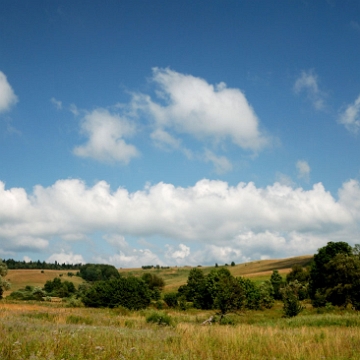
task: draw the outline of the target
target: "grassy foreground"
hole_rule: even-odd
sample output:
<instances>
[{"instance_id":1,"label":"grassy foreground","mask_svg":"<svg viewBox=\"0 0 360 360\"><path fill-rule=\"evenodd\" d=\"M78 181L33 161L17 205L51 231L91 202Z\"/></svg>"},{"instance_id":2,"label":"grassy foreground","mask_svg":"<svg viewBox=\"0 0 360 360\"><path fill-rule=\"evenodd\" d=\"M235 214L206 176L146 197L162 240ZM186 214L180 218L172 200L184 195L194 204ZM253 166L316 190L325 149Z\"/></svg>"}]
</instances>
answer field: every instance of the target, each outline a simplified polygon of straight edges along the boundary
<instances>
[{"instance_id":1,"label":"grassy foreground","mask_svg":"<svg viewBox=\"0 0 360 360\"><path fill-rule=\"evenodd\" d=\"M306 360L319 359L360 359L360 316L355 312L343 310L330 310L323 314L318 314L310 307L297 317L292 319L281 318L281 304L279 303L271 311L249 311L232 317L236 325L218 325L204 326L200 323L214 313L194 310L184 312L174 311L167 311L172 320L172 326L162 326L146 322L146 317L155 310L150 309L137 312L131 312L124 309L104 309L72 308L46 303L9 303L4 300L0 302L0 359L65 359L187 359L191 360L200 359L302 359Z\"/></svg>"}]
</instances>

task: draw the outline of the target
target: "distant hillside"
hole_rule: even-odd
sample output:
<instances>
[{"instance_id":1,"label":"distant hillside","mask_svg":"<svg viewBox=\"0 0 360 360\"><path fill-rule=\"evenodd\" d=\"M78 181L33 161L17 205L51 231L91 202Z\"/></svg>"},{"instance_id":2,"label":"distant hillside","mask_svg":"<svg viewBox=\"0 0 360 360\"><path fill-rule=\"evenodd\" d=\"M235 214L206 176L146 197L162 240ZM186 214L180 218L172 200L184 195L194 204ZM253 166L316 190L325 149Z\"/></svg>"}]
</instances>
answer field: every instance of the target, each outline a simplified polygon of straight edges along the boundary
<instances>
[{"instance_id":1,"label":"distant hillside","mask_svg":"<svg viewBox=\"0 0 360 360\"><path fill-rule=\"evenodd\" d=\"M285 275L290 271L292 266L296 264L304 266L308 265L312 261L313 255L307 255L292 258L269 260L259 260L227 267L234 276L242 276L251 278L257 282L269 279L273 270L279 270L280 274ZM15 291L28 285L43 287L46 281L52 280L56 277L62 276L62 280L72 281L77 286L83 282L83 279L77 276L68 277L68 271L60 270L44 270L44 273L39 270L16 269L8 271L7 279L11 282L12 286L10 291L5 292L5 296L9 295L11 291ZM119 269L120 274L129 275L140 276L145 273L154 273L162 277L165 282L165 292L173 291L178 289L178 287L186 283L190 271L192 266L186 266L184 267L171 267L167 269L144 269L140 268L128 269ZM213 266L200 267L206 275L215 267Z\"/></svg>"}]
</instances>

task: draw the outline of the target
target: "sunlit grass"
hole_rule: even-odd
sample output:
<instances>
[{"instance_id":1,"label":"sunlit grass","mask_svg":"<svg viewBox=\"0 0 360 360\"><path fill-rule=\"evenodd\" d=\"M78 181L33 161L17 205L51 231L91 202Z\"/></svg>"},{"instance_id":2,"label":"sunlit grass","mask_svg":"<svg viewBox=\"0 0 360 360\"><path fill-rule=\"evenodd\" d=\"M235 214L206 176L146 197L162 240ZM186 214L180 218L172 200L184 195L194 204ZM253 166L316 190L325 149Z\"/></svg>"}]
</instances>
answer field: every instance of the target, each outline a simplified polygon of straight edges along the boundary
<instances>
[{"instance_id":1,"label":"sunlit grass","mask_svg":"<svg viewBox=\"0 0 360 360\"><path fill-rule=\"evenodd\" d=\"M360 317L356 312L340 309L333 309L319 315L316 310L309 307L304 313L293 319L282 318L281 303L277 303L273 309L262 311L247 311L231 316L234 320L235 325L221 325L201 326L202 322L215 312L191 309L185 312L179 311L156 311L165 315L171 319L170 325L160 325L145 320L155 311L151 309L135 312L124 309L105 309L71 308L58 305L27 303L7 303L3 300L0 304L0 359L172 359L207 359L305 359L359 359L360 345Z\"/></svg>"}]
</instances>

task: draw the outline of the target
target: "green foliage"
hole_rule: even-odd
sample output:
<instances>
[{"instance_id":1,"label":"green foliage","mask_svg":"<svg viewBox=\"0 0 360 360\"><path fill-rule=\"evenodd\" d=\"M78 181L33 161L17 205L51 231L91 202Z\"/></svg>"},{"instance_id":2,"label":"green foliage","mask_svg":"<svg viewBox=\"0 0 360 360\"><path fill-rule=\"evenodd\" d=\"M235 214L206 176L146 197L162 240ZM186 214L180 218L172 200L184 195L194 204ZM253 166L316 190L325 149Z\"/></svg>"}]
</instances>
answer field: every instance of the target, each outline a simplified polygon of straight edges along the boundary
<instances>
[{"instance_id":1,"label":"green foliage","mask_svg":"<svg viewBox=\"0 0 360 360\"><path fill-rule=\"evenodd\" d=\"M100 281L95 283L82 295L82 300L86 307L108 307L113 308L118 306L122 306L131 310L137 310L145 308L150 304L151 296L150 290L143 280L132 276L126 277L128 278L122 277L105 281Z\"/></svg>"},{"instance_id":2,"label":"green foliage","mask_svg":"<svg viewBox=\"0 0 360 360\"><path fill-rule=\"evenodd\" d=\"M235 266L235 262L233 260L231 263L231 266Z\"/></svg>"},{"instance_id":3,"label":"green foliage","mask_svg":"<svg viewBox=\"0 0 360 360\"><path fill-rule=\"evenodd\" d=\"M303 285L296 280L293 282L291 282L285 285L280 291L282 296L283 306L284 315L287 317L294 317L298 315L304 308L301 304L300 300L299 299L299 292L301 288Z\"/></svg>"},{"instance_id":4,"label":"green foliage","mask_svg":"<svg viewBox=\"0 0 360 360\"><path fill-rule=\"evenodd\" d=\"M164 294L163 298L167 306L171 308L176 308L178 305L178 293L176 292L170 292L165 294Z\"/></svg>"},{"instance_id":5,"label":"green foliage","mask_svg":"<svg viewBox=\"0 0 360 360\"><path fill-rule=\"evenodd\" d=\"M86 264L81 266L79 274L84 280L92 282L97 281L104 280L108 280L114 278L116 279L120 277L120 275L118 271L114 266L106 264Z\"/></svg>"},{"instance_id":6,"label":"green foliage","mask_svg":"<svg viewBox=\"0 0 360 360\"><path fill-rule=\"evenodd\" d=\"M301 283L304 284L308 283L310 279L310 274L308 268L304 268L300 265L297 264L293 266L291 272L287 274L286 279L287 284L296 280Z\"/></svg>"},{"instance_id":7,"label":"green foliage","mask_svg":"<svg viewBox=\"0 0 360 360\"><path fill-rule=\"evenodd\" d=\"M274 291L274 297L276 300L280 300L282 296L280 290L282 286L284 283L282 276L279 274L278 270L274 270L271 276L270 281L273 287Z\"/></svg>"},{"instance_id":8,"label":"green foliage","mask_svg":"<svg viewBox=\"0 0 360 360\"><path fill-rule=\"evenodd\" d=\"M327 245L319 249L317 254L314 255L314 259L310 271L309 293L311 300L315 300L315 293L326 293L326 288L333 287L329 282L329 277L328 279L329 271L326 267L329 262L338 254L352 255L353 250L347 243L343 242L328 242Z\"/></svg>"},{"instance_id":9,"label":"green foliage","mask_svg":"<svg viewBox=\"0 0 360 360\"><path fill-rule=\"evenodd\" d=\"M146 273L142 275L142 279L148 286L151 292L151 298L154 300L159 300L161 297L161 291L165 285L165 283L163 279L155 274L147 273Z\"/></svg>"},{"instance_id":10,"label":"green foliage","mask_svg":"<svg viewBox=\"0 0 360 360\"><path fill-rule=\"evenodd\" d=\"M243 277L239 277L237 280L244 290L245 294L245 302L244 304L245 308L249 309L253 309L253 310L262 308L261 307L261 296L260 289L249 279Z\"/></svg>"},{"instance_id":11,"label":"green foliage","mask_svg":"<svg viewBox=\"0 0 360 360\"><path fill-rule=\"evenodd\" d=\"M165 325L170 326L174 323L173 322L171 318L168 314L160 312L153 312L146 317L146 322L149 323L154 323L160 325Z\"/></svg>"},{"instance_id":12,"label":"green foliage","mask_svg":"<svg viewBox=\"0 0 360 360\"><path fill-rule=\"evenodd\" d=\"M245 290L237 280L232 276L222 276L219 281L216 288L216 294L214 298L214 308L219 309L222 315L224 315L229 312L231 312L242 309L244 307L245 299Z\"/></svg>"},{"instance_id":13,"label":"green foliage","mask_svg":"<svg viewBox=\"0 0 360 360\"><path fill-rule=\"evenodd\" d=\"M194 307L200 309L211 309L213 301L210 295L206 285L206 281L205 276L202 270L198 268L191 269L188 277L187 284L180 287L178 291L179 293L179 297L182 296L189 302L192 302Z\"/></svg>"},{"instance_id":14,"label":"green foliage","mask_svg":"<svg viewBox=\"0 0 360 360\"><path fill-rule=\"evenodd\" d=\"M17 291L11 293L7 298L7 299L18 300L23 300L25 301L30 300L43 301L43 298L46 297L46 293L40 288L31 286L26 286L26 287Z\"/></svg>"},{"instance_id":15,"label":"green foliage","mask_svg":"<svg viewBox=\"0 0 360 360\"><path fill-rule=\"evenodd\" d=\"M356 309L360 300L360 286L359 282L360 276L360 258L358 254L358 246L353 249L346 243L342 242L335 243L330 242L324 247L319 249L318 253L314 257L314 261L310 273L310 294L313 306L317 307L324 306L328 303L339 306L345 306L351 303Z\"/></svg>"},{"instance_id":16,"label":"green foliage","mask_svg":"<svg viewBox=\"0 0 360 360\"><path fill-rule=\"evenodd\" d=\"M6 280L4 278L7 274L7 266L0 258L0 299L2 299L3 291L6 290L10 289L10 283Z\"/></svg>"},{"instance_id":17,"label":"green foliage","mask_svg":"<svg viewBox=\"0 0 360 360\"><path fill-rule=\"evenodd\" d=\"M273 307L274 303L274 290L272 285L270 281L265 281L258 287L260 295L260 307L263 308L269 309Z\"/></svg>"},{"instance_id":18,"label":"green foliage","mask_svg":"<svg viewBox=\"0 0 360 360\"><path fill-rule=\"evenodd\" d=\"M54 278L52 281L50 280L47 281L44 286L44 290L47 294L49 296L54 296L64 298L64 297L68 297L76 293L76 289L73 283L68 281L66 281L62 282L60 278Z\"/></svg>"}]
</instances>

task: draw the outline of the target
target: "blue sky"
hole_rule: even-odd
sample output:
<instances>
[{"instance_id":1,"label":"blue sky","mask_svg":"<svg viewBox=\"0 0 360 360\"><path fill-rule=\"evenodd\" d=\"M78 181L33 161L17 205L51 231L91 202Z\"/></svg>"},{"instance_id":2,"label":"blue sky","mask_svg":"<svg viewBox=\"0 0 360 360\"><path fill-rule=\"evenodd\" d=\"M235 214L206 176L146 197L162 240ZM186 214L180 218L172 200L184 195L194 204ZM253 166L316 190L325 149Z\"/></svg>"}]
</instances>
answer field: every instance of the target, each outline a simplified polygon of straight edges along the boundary
<instances>
[{"instance_id":1,"label":"blue sky","mask_svg":"<svg viewBox=\"0 0 360 360\"><path fill-rule=\"evenodd\" d=\"M354 0L302 1L298 0L188 1L30 1L4 0L0 17L0 257L30 260L111 263L118 267L136 267L149 264L186 265L225 263L311 254L329 241L345 241L352 245L360 242L360 71L360 3Z\"/></svg>"}]
</instances>

